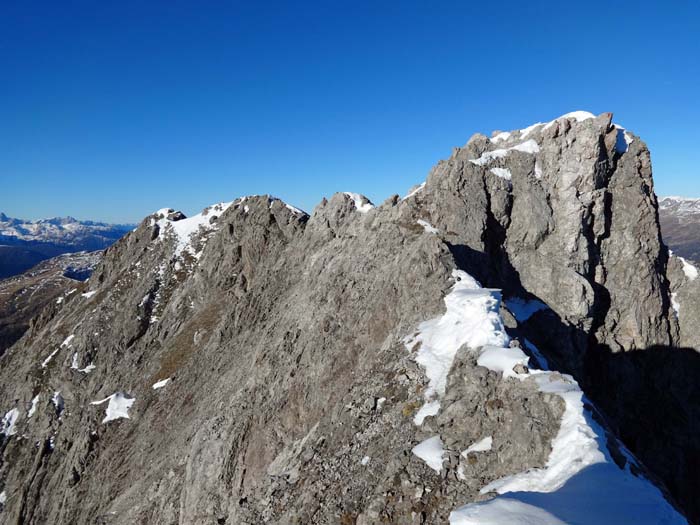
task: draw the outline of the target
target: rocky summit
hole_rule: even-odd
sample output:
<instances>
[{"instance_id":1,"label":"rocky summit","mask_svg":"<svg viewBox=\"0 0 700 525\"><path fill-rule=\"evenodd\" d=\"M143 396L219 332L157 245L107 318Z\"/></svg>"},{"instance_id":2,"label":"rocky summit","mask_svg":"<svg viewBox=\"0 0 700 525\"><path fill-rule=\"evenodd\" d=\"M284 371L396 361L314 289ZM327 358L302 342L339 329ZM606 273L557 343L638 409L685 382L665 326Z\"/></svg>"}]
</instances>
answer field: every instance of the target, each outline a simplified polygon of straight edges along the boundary
<instances>
[{"instance_id":1,"label":"rocky summit","mask_svg":"<svg viewBox=\"0 0 700 525\"><path fill-rule=\"evenodd\" d=\"M159 210L107 250L90 278L61 300L48 303L21 339L0 358L1 461L0 466L0 524L454 524L699 524L700 398L697 314L700 303L698 272L691 262L670 255L662 241L649 152L642 139L612 122L612 115L577 112L523 129L475 136L434 167L424 183L377 206L358 193L339 193L321 202L310 215L271 196L251 196L212 206L189 218L172 209Z\"/></svg>"}]
</instances>

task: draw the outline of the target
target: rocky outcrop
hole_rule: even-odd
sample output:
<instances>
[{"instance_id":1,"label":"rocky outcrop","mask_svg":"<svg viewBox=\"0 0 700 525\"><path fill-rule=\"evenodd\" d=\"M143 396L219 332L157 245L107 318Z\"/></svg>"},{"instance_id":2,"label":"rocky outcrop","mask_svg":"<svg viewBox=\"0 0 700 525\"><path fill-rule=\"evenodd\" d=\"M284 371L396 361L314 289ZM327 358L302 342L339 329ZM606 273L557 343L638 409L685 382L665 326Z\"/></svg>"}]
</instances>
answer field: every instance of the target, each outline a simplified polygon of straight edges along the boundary
<instances>
[{"instance_id":1,"label":"rocky outcrop","mask_svg":"<svg viewBox=\"0 0 700 525\"><path fill-rule=\"evenodd\" d=\"M651 392L665 385L669 376L655 377L651 361L633 363L626 357L676 345L682 332L674 313L666 270L669 256L661 243L648 152L640 139L613 124L609 113L597 117L579 112L523 130L488 137L478 134L433 169L426 182L402 199L395 195L377 208L361 195L341 192L320 203L311 216L272 197L254 196L210 207L192 219L168 209L158 211L109 249L85 289L69 297L4 355L0 372L0 408L7 412L0 481L6 499L0 519L8 523L446 523L471 523L471 517L511 503L566 522L582 518L544 498L535 503L523 493L561 494L562 487L608 487L578 500L595 501L604 518L633 510L610 503L610 494L631 486L645 506L635 507L634 522L683 522L663 497L667 484L691 518L698 512L689 491L696 479L682 445L690 438L673 423L655 435L630 417L633 394L647 381ZM593 409L571 376L539 369L548 366L575 376L603 411ZM654 463L664 438L674 446ZM658 418L662 408L658 403L648 412ZM569 434L578 448L564 449ZM614 437L617 433L641 462Z\"/></svg>"}]
</instances>

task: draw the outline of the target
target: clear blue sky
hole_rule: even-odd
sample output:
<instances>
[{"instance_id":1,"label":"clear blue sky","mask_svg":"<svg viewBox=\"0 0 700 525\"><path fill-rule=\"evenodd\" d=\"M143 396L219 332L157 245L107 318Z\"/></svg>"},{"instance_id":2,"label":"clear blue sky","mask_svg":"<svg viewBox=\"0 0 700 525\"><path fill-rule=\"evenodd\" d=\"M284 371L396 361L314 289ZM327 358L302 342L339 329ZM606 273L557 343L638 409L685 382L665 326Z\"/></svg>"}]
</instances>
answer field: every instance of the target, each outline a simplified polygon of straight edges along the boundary
<instances>
[{"instance_id":1,"label":"clear blue sky","mask_svg":"<svg viewBox=\"0 0 700 525\"><path fill-rule=\"evenodd\" d=\"M652 149L657 193L700 196L700 69L700 9L697 2L519 2L219 2L143 1L27 2L7 0L0 3L0 211L24 218L64 215L112 221L134 221L165 205L193 213L208 204L252 193L273 193L307 210L334 191L358 191L378 202L423 180L432 165L476 132L519 128L578 109L594 112L614 111L616 121L640 135Z\"/></svg>"}]
</instances>

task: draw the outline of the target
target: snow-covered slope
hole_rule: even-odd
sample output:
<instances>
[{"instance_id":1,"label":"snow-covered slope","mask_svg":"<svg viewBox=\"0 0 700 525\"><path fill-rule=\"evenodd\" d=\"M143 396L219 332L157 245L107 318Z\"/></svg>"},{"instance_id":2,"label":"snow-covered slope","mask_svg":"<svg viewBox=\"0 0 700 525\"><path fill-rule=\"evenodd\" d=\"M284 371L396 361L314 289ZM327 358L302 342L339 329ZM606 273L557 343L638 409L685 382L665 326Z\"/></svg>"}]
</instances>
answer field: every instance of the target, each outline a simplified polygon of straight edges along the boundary
<instances>
[{"instance_id":1,"label":"snow-covered slope","mask_svg":"<svg viewBox=\"0 0 700 525\"><path fill-rule=\"evenodd\" d=\"M417 334L406 341L407 350L419 346L415 360L424 368L429 379L429 386L425 393L426 403L417 414L413 422L421 426L426 416L438 414L441 409L439 399L444 393L448 374L458 351L465 346L477 355L477 364L501 374L504 380L532 381L541 392L561 397L565 407L558 432L551 445L551 453L544 468L533 469L499 479L483 487L480 494L496 496L487 502L471 503L457 509L450 515L450 525L504 525L597 523L680 524L687 523L664 498L659 489L645 478L636 459L596 421L589 402L572 376L529 367L529 357L518 347L511 348L499 310L501 299L500 291L484 289L474 278L462 271L453 271L454 286L444 299L446 310L440 317L421 323ZM440 436L434 436L414 448L414 453L439 472L443 454ZM621 468L616 464L608 447L609 441L624 458L625 467ZM463 452L490 449L490 436Z\"/></svg>"}]
</instances>

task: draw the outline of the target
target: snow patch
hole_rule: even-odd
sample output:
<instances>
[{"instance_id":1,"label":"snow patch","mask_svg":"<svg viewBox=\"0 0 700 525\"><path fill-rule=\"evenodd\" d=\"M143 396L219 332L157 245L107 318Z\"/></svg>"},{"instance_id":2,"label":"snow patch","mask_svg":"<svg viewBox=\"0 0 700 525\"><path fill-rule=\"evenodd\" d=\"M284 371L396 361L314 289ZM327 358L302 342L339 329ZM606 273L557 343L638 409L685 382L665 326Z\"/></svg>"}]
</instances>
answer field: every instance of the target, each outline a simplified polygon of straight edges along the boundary
<instances>
[{"instance_id":1,"label":"snow patch","mask_svg":"<svg viewBox=\"0 0 700 525\"><path fill-rule=\"evenodd\" d=\"M151 389L156 390L165 387L167 384L171 379L172 378L167 378L153 384Z\"/></svg>"},{"instance_id":2,"label":"snow patch","mask_svg":"<svg viewBox=\"0 0 700 525\"><path fill-rule=\"evenodd\" d=\"M694 281L698 276L698 271L696 267L692 264L682 257L678 257L681 262L683 267L683 271L686 276L690 281Z\"/></svg>"},{"instance_id":3,"label":"snow patch","mask_svg":"<svg viewBox=\"0 0 700 525\"><path fill-rule=\"evenodd\" d=\"M90 298L94 296L97 292L98 291L87 291L89 292L81 293L82 297L86 298Z\"/></svg>"},{"instance_id":4,"label":"snow patch","mask_svg":"<svg viewBox=\"0 0 700 525\"><path fill-rule=\"evenodd\" d=\"M505 346L508 340L499 312L500 300L500 291L483 289L476 280L464 271L453 269L452 276L455 280L455 285L444 299L446 310L444 314L434 319L422 322L418 327L417 334L404 340L406 348L411 351L418 346L415 361L424 368L430 384L425 392L425 404L414 417L415 425L421 425L425 416L436 414L439 409L439 397L444 395L447 377L457 352L463 345L475 349L486 345Z\"/></svg>"},{"instance_id":5,"label":"snow patch","mask_svg":"<svg viewBox=\"0 0 700 525\"><path fill-rule=\"evenodd\" d=\"M402 200L405 200L415 195L420 192L425 188L426 184L426 182L424 182L410 189L409 192Z\"/></svg>"},{"instance_id":6,"label":"snow patch","mask_svg":"<svg viewBox=\"0 0 700 525\"><path fill-rule=\"evenodd\" d=\"M622 469L617 466L607 448L609 437L590 412L590 404L572 376L542 370L530 369L528 374L519 374L520 380L534 381L541 392L559 396L564 402L564 411L558 432L551 444L552 449L544 468L536 468L496 480L481 489L481 494L497 493L496 497L488 501L468 504L453 511L450 517L450 524L487 523L507 524L576 523L599 523L680 524L686 522L664 498L660 490L646 479L634 475L635 459L620 446L628 462ZM499 312L500 291L483 289L472 277L456 270L452 275L459 279L445 298L446 312L440 317L420 324L418 334L404 341L410 350L420 342L416 359L425 369L430 383L426 393L426 402L435 402L445 389L445 380L457 350L464 344L480 353L476 362L507 376L516 376L512 369L515 364L528 364L528 357L518 348L505 348L508 341ZM412 452L437 471L441 472L444 453L441 438L436 435L414 447ZM525 345L539 357L533 344L525 340ZM486 448L486 442L478 442L479 448Z\"/></svg>"},{"instance_id":7,"label":"snow patch","mask_svg":"<svg viewBox=\"0 0 700 525\"><path fill-rule=\"evenodd\" d=\"M513 377L523 379L527 377L527 374L517 374L513 369L517 364L527 366L530 358L522 352L519 348L511 348L491 346L485 346L477 359L477 364L502 374L503 379Z\"/></svg>"},{"instance_id":8,"label":"snow patch","mask_svg":"<svg viewBox=\"0 0 700 525\"><path fill-rule=\"evenodd\" d=\"M674 293L671 294L671 304L677 318L679 316L680 308L680 303L679 303L677 298L678 294L674 292Z\"/></svg>"},{"instance_id":9,"label":"snow patch","mask_svg":"<svg viewBox=\"0 0 700 525\"><path fill-rule=\"evenodd\" d=\"M357 193L347 192L342 192L352 200L357 211L361 213L366 213L373 209L374 205L365 197Z\"/></svg>"},{"instance_id":10,"label":"snow patch","mask_svg":"<svg viewBox=\"0 0 700 525\"><path fill-rule=\"evenodd\" d=\"M493 440L492 436L488 436L474 443L460 454L465 457L470 453L477 452L483 452L490 451L492 448Z\"/></svg>"},{"instance_id":11,"label":"snow patch","mask_svg":"<svg viewBox=\"0 0 700 525\"><path fill-rule=\"evenodd\" d=\"M4 434L7 438L15 434L16 434L16 423L19 416L19 411L16 407L7 412L4 416L0 425L0 433Z\"/></svg>"},{"instance_id":12,"label":"snow patch","mask_svg":"<svg viewBox=\"0 0 700 525\"><path fill-rule=\"evenodd\" d=\"M512 176L511 171L505 168L495 167L496 168L491 168L489 171L495 175L508 181L512 181Z\"/></svg>"},{"instance_id":13,"label":"snow patch","mask_svg":"<svg viewBox=\"0 0 700 525\"><path fill-rule=\"evenodd\" d=\"M492 143L493 142L507 141L510 138L511 134L510 132L500 132L490 139Z\"/></svg>"},{"instance_id":14,"label":"snow patch","mask_svg":"<svg viewBox=\"0 0 700 525\"><path fill-rule=\"evenodd\" d=\"M365 466L368 465L371 459L369 456L364 456L361 461L361 465Z\"/></svg>"},{"instance_id":15,"label":"snow patch","mask_svg":"<svg viewBox=\"0 0 700 525\"><path fill-rule=\"evenodd\" d=\"M63 397L60 392L61 391L56 391L52 397L51 401L54 406L56 411L56 415L60 418L65 407L65 402Z\"/></svg>"},{"instance_id":16,"label":"snow patch","mask_svg":"<svg viewBox=\"0 0 700 525\"><path fill-rule=\"evenodd\" d=\"M421 459L431 468L440 473L445 454L442 441L439 435L431 437L417 445L412 449L412 453Z\"/></svg>"},{"instance_id":17,"label":"snow patch","mask_svg":"<svg viewBox=\"0 0 700 525\"><path fill-rule=\"evenodd\" d=\"M60 347L59 347L52 352L41 364L41 368L44 369L47 367L50 362L60 349Z\"/></svg>"},{"instance_id":18,"label":"snow patch","mask_svg":"<svg viewBox=\"0 0 700 525\"><path fill-rule=\"evenodd\" d=\"M504 158L512 151L518 151L533 154L540 152L539 145L533 140L532 139L508 148L484 152L479 159L469 159L470 162L476 165L483 166L496 159Z\"/></svg>"},{"instance_id":19,"label":"snow patch","mask_svg":"<svg viewBox=\"0 0 700 525\"><path fill-rule=\"evenodd\" d=\"M38 393L31 401L31 405L29 409L27 414L27 418L31 418L34 414L36 411L37 406L40 396Z\"/></svg>"},{"instance_id":20,"label":"snow patch","mask_svg":"<svg viewBox=\"0 0 700 525\"><path fill-rule=\"evenodd\" d=\"M578 122L582 122L586 120L596 118L596 116L589 112L585 111L575 111L563 115L551 121L544 126L543 130L549 129L556 121L564 119L574 119Z\"/></svg>"},{"instance_id":21,"label":"snow patch","mask_svg":"<svg viewBox=\"0 0 700 525\"><path fill-rule=\"evenodd\" d=\"M225 212L234 202L227 202L211 205L198 214L191 217L173 221L167 219L167 215L163 218L159 219L157 222L162 231L174 235L176 242L174 253L176 258L187 252L197 260L201 255L202 248L195 250L193 246L194 238L198 234L212 231L216 229L215 225L211 221ZM245 213L249 212L246 205Z\"/></svg>"},{"instance_id":22,"label":"snow patch","mask_svg":"<svg viewBox=\"0 0 700 525\"><path fill-rule=\"evenodd\" d=\"M135 401L135 398L131 398L126 394L122 392L117 392L100 401L91 402L91 405L100 405L105 402L109 401L106 411L106 415L102 422L105 423L121 418L129 419L128 411Z\"/></svg>"},{"instance_id":23,"label":"snow patch","mask_svg":"<svg viewBox=\"0 0 700 525\"><path fill-rule=\"evenodd\" d=\"M420 219L416 221L419 225L423 227L426 232L431 233L438 234L439 230L435 228L429 223L424 220Z\"/></svg>"},{"instance_id":24,"label":"snow patch","mask_svg":"<svg viewBox=\"0 0 700 525\"><path fill-rule=\"evenodd\" d=\"M509 498L496 499L463 507L452 512L449 517L449 525L566 525L565 523L543 509Z\"/></svg>"}]
</instances>

